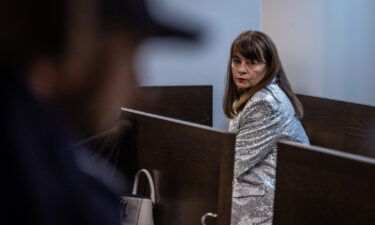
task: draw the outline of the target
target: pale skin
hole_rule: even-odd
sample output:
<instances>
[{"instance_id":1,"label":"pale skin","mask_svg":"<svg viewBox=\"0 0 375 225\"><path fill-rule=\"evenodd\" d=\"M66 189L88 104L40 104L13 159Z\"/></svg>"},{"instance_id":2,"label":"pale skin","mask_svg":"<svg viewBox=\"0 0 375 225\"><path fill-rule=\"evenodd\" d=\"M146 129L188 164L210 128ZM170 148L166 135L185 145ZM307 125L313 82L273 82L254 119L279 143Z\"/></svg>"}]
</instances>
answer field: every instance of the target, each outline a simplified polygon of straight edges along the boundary
<instances>
[{"instance_id":1,"label":"pale skin","mask_svg":"<svg viewBox=\"0 0 375 225\"><path fill-rule=\"evenodd\" d=\"M231 67L233 78L234 81L238 89L247 89L252 87L259 83L264 77L266 73L267 69L267 67L265 63L256 60L252 61L246 58L241 54L239 52L235 52L232 58L231 63Z\"/></svg>"}]
</instances>

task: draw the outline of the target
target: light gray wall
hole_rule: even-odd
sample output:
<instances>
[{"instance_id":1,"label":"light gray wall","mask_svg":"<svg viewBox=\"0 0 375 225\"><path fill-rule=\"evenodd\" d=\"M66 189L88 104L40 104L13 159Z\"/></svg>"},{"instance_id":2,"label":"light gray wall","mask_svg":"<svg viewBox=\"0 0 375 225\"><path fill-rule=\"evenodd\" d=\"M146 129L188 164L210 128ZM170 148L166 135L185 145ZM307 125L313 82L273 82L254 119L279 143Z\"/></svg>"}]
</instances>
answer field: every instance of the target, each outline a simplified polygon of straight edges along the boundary
<instances>
[{"instance_id":1,"label":"light gray wall","mask_svg":"<svg viewBox=\"0 0 375 225\"><path fill-rule=\"evenodd\" d=\"M181 0L177 1L173 0L158 0L158 4L161 17L168 15L173 14L190 20L201 25L205 30L202 41L197 45L189 44L173 39L156 39L150 40L140 49L137 62L140 76L140 83L143 85L213 85L213 126L222 129L226 129L227 124L227 120L223 113L221 105L222 97L224 93L226 68L229 55L230 44L239 33L245 30L252 29L259 29L260 17L260 0L238 0L234 1L222 0Z\"/></svg>"},{"instance_id":2,"label":"light gray wall","mask_svg":"<svg viewBox=\"0 0 375 225\"><path fill-rule=\"evenodd\" d=\"M311 95L340 100L371 105L375 105L375 92L374 88L375 80L375 0L265 0L262 1L261 30L269 34L276 44L288 76L296 92Z\"/></svg>"}]
</instances>

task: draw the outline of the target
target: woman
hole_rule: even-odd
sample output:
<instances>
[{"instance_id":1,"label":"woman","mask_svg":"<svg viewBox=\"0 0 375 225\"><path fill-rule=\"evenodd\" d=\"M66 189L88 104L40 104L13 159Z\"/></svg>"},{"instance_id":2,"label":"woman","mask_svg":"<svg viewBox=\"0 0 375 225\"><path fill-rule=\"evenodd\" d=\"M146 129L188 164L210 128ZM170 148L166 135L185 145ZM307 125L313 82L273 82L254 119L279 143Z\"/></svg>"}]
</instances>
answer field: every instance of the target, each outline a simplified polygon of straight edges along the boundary
<instances>
[{"instance_id":1,"label":"woman","mask_svg":"<svg viewBox=\"0 0 375 225\"><path fill-rule=\"evenodd\" d=\"M277 146L278 141L285 140L309 144L308 139L300 121L303 115L302 105L293 92L283 69L274 43L266 34L256 31L246 31L239 35L232 44L230 52L230 59L228 66L226 91L223 104L225 114L230 118L229 131L236 133L235 160L235 166L233 186L232 213L232 225L272 224L273 204L275 184L275 177Z\"/></svg>"}]
</instances>

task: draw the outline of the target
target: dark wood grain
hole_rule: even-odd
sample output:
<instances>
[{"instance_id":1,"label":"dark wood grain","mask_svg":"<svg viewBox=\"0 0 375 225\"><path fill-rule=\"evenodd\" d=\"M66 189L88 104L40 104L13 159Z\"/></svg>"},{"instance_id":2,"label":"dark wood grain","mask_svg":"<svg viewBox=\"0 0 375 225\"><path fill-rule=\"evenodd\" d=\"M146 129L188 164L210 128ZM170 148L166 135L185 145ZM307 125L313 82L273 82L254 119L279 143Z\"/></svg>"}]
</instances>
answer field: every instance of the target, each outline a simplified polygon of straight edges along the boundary
<instances>
[{"instance_id":1,"label":"dark wood grain","mask_svg":"<svg viewBox=\"0 0 375 225\"><path fill-rule=\"evenodd\" d=\"M303 95L297 95L304 107L305 115L302 121L304 127L310 140L311 144L339 150L341 151L363 155L373 157L375 157L375 107L327 99Z\"/></svg>"},{"instance_id":2,"label":"dark wood grain","mask_svg":"<svg viewBox=\"0 0 375 225\"><path fill-rule=\"evenodd\" d=\"M115 127L91 137L81 141L77 146L84 146L83 150L87 149L92 156L94 163L97 163L103 159L109 162L107 168L101 168L106 170L107 180L116 184L124 182L125 187L122 187L119 191L123 194L129 194L132 189L132 181L136 172L138 167L136 163L137 154L136 147L136 135L134 131L134 127L128 120L120 120ZM78 148L80 151L82 148Z\"/></svg>"},{"instance_id":3,"label":"dark wood grain","mask_svg":"<svg viewBox=\"0 0 375 225\"><path fill-rule=\"evenodd\" d=\"M208 212L220 213L216 224L223 225L230 225L234 152L235 134L217 131L209 127L135 111L124 111L124 117L129 118L133 122L136 134L137 162L138 169L145 168L150 170L155 181L157 204L155 211L155 222L159 225L170 225L174 224L185 225L200 224L201 217Z\"/></svg>"},{"instance_id":4,"label":"dark wood grain","mask_svg":"<svg viewBox=\"0 0 375 225\"><path fill-rule=\"evenodd\" d=\"M375 225L375 160L371 158L354 155L337 151L310 146L306 146L288 143L279 143L278 150L276 186L274 214L274 225L358 225Z\"/></svg>"},{"instance_id":5,"label":"dark wood grain","mask_svg":"<svg viewBox=\"0 0 375 225\"><path fill-rule=\"evenodd\" d=\"M139 98L135 105L131 107L133 109L159 115L196 123L205 125L212 126L212 86L141 86L137 91Z\"/></svg>"},{"instance_id":6,"label":"dark wood grain","mask_svg":"<svg viewBox=\"0 0 375 225\"><path fill-rule=\"evenodd\" d=\"M235 138L235 134L218 131L210 127L127 109L123 114L118 126L112 129L85 140L80 144L89 146L94 153L108 159L120 171L130 179L134 177L136 171L142 168L146 168L151 172L154 179L156 192L155 225L172 225L176 224L183 225L200 224L201 217L208 212L216 213L220 216L216 219L208 219L206 224L230 225L230 220ZM141 185L142 194L148 195L147 185ZM129 183L129 190L133 184Z\"/></svg>"}]
</instances>

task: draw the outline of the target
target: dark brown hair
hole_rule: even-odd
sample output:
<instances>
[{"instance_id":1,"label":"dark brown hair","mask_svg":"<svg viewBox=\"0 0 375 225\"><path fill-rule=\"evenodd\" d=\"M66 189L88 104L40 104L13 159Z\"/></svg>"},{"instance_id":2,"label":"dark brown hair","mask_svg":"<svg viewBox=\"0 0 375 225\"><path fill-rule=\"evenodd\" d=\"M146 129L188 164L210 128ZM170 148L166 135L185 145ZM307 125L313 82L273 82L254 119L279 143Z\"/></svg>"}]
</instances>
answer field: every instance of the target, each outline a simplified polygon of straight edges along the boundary
<instances>
[{"instance_id":1,"label":"dark brown hair","mask_svg":"<svg viewBox=\"0 0 375 225\"><path fill-rule=\"evenodd\" d=\"M277 83L282 90L283 90L290 100L294 107L296 116L301 119L303 116L303 109L302 105L295 94L293 92L290 84L287 78L283 68L275 45L271 39L263 32L249 30L242 33L234 40L231 46L229 60L227 70L227 76L226 89L223 101L223 108L225 113L228 118L234 118L238 112L242 110L246 103L256 92L265 87L276 77L278 76ZM251 61L257 60L266 64L267 71L263 79L259 83L245 91L245 93L239 91L233 79L231 67L232 58L236 51ZM237 100L236 104L233 103Z\"/></svg>"}]
</instances>

